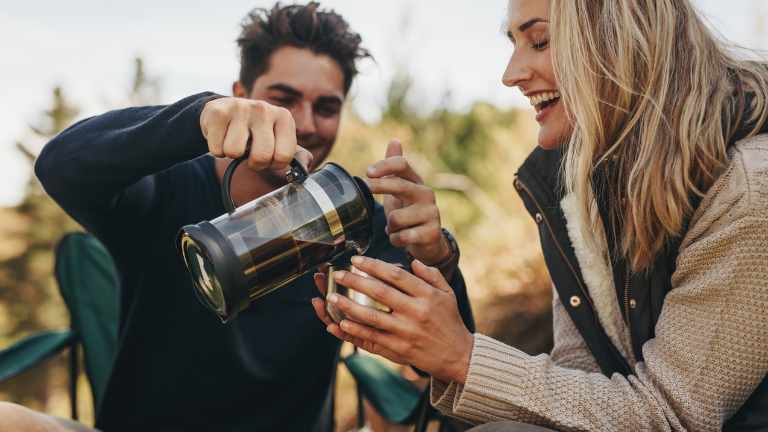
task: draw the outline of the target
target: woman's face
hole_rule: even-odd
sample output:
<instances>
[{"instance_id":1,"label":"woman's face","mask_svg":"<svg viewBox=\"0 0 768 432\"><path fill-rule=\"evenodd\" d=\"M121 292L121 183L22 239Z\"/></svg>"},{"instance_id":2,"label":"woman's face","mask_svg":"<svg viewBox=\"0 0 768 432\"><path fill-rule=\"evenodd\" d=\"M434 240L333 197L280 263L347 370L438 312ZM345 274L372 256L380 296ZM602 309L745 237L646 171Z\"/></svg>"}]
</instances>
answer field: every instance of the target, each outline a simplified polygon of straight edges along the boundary
<instances>
[{"instance_id":1,"label":"woman's face","mask_svg":"<svg viewBox=\"0 0 768 432\"><path fill-rule=\"evenodd\" d=\"M514 46L514 50L502 78L504 85L511 87L519 87L536 111L536 119L540 126L538 141L539 146L546 149L556 148L567 141L572 129L560 97L559 89L555 77L549 45L550 36L549 29L549 0L509 0L508 7L507 34Z\"/></svg>"}]
</instances>

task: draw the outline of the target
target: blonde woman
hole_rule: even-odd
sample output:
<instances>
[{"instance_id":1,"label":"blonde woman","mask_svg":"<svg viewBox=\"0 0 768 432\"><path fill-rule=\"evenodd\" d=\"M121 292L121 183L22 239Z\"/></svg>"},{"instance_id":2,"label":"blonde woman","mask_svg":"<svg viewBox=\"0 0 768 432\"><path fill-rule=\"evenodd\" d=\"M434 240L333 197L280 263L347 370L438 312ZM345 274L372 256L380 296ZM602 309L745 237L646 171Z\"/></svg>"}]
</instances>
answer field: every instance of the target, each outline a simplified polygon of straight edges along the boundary
<instances>
[{"instance_id":1,"label":"blonde woman","mask_svg":"<svg viewBox=\"0 0 768 432\"><path fill-rule=\"evenodd\" d=\"M541 430L529 424L562 430L765 430L768 426L768 197L767 72L764 65L735 59L706 27L688 0L509 0L508 35L515 47L502 81L521 90L534 104L540 125L539 146L520 168L515 186L539 227L542 250L555 287L554 314L555 347L550 355L531 356L484 335L471 333L463 326L452 294L439 272L414 260L411 274L379 261L358 258L354 264L372 277L367 279L348 273L337 273L337 282L367 294L392 308L391 315L372 311L335 296L328 297L351 318L336 326L317 308L332 334L393 360L413 365L431 374L431 403L441 411L474 424L508 421L482 430ZM374 178L394 162L390 158L371 167Z\"/></svg>"}]
</instances>

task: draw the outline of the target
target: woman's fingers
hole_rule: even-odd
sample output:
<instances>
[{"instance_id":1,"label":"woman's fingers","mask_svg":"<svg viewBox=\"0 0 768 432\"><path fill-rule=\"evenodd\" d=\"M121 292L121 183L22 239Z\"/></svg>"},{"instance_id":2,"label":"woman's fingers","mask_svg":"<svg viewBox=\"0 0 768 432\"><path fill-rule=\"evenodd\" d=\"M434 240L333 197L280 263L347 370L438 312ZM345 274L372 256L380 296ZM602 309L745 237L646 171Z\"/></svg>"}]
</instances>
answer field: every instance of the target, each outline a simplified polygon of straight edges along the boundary
<instances>
[{"instance_id":1,"label":"woman's fingers","mask_svg":"<svg viewBox=\"0 0 768 432\"><path fill-rule=\"evenodd\" d=\"M327 290L327 274L320 272L316 272L313 277L315 285L319 292L325 297Z\"/></svg>"},{"instance_id":2,"label":"woman's fingers","mask_svg":"<svg viewBox=\"0 0 768 432\"><path fill-rule=\"evenodd\" d=\"M361 305L343 296L336 294L331 294L327 300L336 306L339 310L343 312L345 317L358 322L389 332L404 332L403 322L397 319L390 314L370 307Z\"/></svg>"},{"instance_id":3,"label":"woman's fingers","mask_svg":"<svg viewBox=\"0 0 768 432\"><path fill-rule=\"evenodd\" d=\"M415 275L422 279L431 286L446 292L452 293L453 291L443 275L437 268L431 267L426 265L417 259L412 262L411 267Z\"/></svg>"},{"instance_id":4,"label":"woman's fingers","mask_svg":"<svg viewBox=\"0 0 768 432\"><path fill-rule=\"evenodd\" d=\"M311 301L314 310L319 319L327 326L334 323L328 314L325 307L325 303L322 299L318 298L313 298Z\"/></svg>"},{"instance_id":5,"label":"woman's fingers","mask_svg":"<svg viewBox=\"0 0 768 432\"><path fill-rule=\"evenodd\" d=\"M336 282L348 288L366 295L376 301L394 310L399 310L408 309L408 305L413 300L396 288L388 285L377 279L345 271L336 271L332 273Z\"/></svg>"},{"instance_id":6,"label":"woman's fingers","mask_svg":"<svg viewBox=\"0 0 768 432\"><path fill-rule=\"evenodd\" d=\"M421 279L402 268L377 259L361 256L356 256L352 258L352 263L355 267L371 276L388 284L413 297L420 297L428 294L432 288L425 282Z\"/></svg>"},{"instance_id":7,"label":"woman's fingers","mask_svg":"<svg viewBox=\"0 0 768 432\"><path fill-rule=\"evenodd\" d=\"M400 339L383 331L363 325L353 321L344 319L339 326L341 331L350 337L350 341L360 348L372 353L381 355L397 363L406 363L403 357L398 353L398 349L402 350L402 343Z\"/></svg>"}]
</instances>

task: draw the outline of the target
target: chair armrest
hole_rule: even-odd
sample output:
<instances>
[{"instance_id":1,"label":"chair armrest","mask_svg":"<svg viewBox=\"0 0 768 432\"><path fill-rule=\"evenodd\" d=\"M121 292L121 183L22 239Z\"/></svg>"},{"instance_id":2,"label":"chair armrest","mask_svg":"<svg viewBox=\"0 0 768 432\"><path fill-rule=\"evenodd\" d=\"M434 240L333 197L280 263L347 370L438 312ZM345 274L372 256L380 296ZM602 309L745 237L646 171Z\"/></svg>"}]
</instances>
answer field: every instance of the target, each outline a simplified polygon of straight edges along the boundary
<instances>
[{"instance_id":1,"label":"chair armrest","mask_svg":"<svg viewBox=\"0 0 768 432\"><path fill-rule=\"evenodd\" d=\"M386 420L393 423L406 424L414 421L422 392L413 384L376 358L364 354L354 353L342 359L356 382L358 390L376 409Z\"/></svg>"},{"instance_id":2,"label":"chair armrest","mask_svg":"<svg viewBox=\"0 0 768 432\"><path fill-rule=\"evenodd\" d=\"M77 337L72 331L46 331L27 337L4 349L0 350L0 382L23 372L28 369L42 362L71 344Z\"/></svg>"}]
</instances>

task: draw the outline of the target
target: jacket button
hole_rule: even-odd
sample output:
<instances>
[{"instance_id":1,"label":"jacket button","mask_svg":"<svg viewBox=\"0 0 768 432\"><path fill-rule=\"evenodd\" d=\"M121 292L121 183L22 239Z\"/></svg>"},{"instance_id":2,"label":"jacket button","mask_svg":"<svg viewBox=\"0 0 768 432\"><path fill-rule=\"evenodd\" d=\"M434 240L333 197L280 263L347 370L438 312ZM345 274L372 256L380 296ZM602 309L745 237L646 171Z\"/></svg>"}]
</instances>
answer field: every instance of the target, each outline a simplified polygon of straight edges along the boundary
<instances>
[{"instance_id":1,"label":"jacket button","mask_svg":"<svg viewBox=\"0 0 768 432\"><path fill-rule=\"evenodd\" d=\"M635 299L630 299L629 302L629 306L631 309L635 309L637 305L637 303Z\"/></svg>"},{"instance_id":2,"label":"jacket button","mask_svg":"<svg viewBox=\"0 0 768 432\"><path fill-rule=\"evenodd\" d=\"M575 296L571 296L570 301L571 306L573 307L577 307L581 304L581 300L579 296L573 295Z\"/></svg>"},{"instance_id":3,"label":"jacket button","mask_svg":"<svg viewBox=\"0 0 768 432\"><path fill-rule=\"evenodd\" d=\"M541 224L543 220L543 215L542 217L541 213L536 213L535 216L535 220L537 224Z\"/></svg>"}]
</instances>

